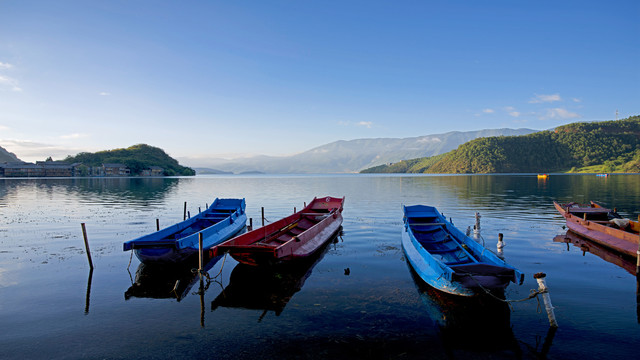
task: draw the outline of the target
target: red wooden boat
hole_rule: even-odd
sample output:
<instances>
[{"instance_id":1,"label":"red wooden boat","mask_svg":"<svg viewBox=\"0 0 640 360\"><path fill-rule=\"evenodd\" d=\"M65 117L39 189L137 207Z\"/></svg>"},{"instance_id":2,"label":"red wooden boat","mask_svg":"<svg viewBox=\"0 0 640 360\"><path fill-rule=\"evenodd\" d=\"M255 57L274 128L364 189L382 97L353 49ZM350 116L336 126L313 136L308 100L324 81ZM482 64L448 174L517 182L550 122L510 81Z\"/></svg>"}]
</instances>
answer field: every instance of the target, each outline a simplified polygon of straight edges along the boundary
<instances>
[{"instance_id":1,"label":"red wooden boat","mask_svg":"<svg viewBox=\"0 0 640 360\"><path fill-rule=\"evenodd\" d=\"M289 216L270 224L226 241L211 250L211 255L215 256L227 252L237 261L250 265L271 265L299 258L306 258L317 250L338 231L343 221L342 214L344 198L323 197L313 199L310 204L301 210Z\"/></svg>"},{"instance_id":2,"label":"red wooden boat","mask_svg":"<svg viewBox=\"0 0 640 360\"><path fill-rule=\"evenodd\" d=\"M561 204L554 202L555 207L565 219L568 228L579 235L624 254L635 258L637 256L639 237L640 223L635 221L621 218L616 212L601 206L593 202L589 204L583 205L575 203Z\"/></svg>"}]
</instances>

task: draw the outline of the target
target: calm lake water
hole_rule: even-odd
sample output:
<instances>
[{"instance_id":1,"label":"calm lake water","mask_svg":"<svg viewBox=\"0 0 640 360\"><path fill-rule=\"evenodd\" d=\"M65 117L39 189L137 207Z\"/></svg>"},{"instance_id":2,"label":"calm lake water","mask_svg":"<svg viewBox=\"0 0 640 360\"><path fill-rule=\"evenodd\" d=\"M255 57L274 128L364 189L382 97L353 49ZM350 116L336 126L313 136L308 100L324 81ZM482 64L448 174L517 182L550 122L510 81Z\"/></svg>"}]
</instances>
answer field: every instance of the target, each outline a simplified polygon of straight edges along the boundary
<instances>
[{"instance_id":1,"label":"calm lake water","mask_svg":"<svg viewBox=\"0 0 640 360\"><path fill-rule=\"evenodd\" d=\"M636 175L614 175L604 179L591 175L552 175L545 182L529 175L427 176L304 175L296 176L200 176L189 178L36 179L0 179L0 359L48 358L218 358L249 359L276 358L347 359L351 358L434 359L516 358L589 359L636 358L640 332L635 276L624 268L567 243L554 241L554 237L565 233L563 220L555 211L552 200L584 202L595 200L633 219L640 213L640 178ZM313 260L296 268L262 272L239 265L230 257L214 259L209 265L210 282L199 283L189 270L142 268L135 256L121 250L123 242L155 230L157 218L163 227L182 220L185 200L191 215L212 202L215 197L246 197L247 213L258 227L263 206L267 221L278 220L317 196L346 196L343 231ZM424 204L435 206L463 230L473 225L476 210L481 216L481 240L494 251L499 233L504 233L506 260L526 274L524 285L511 284L504 295L510 300L524 299L537 286L532 274L544 271L559 325L557 332L550 331L547 315L535 299L509 305L489 299L464 301L438 293L415 279L403 257L401 243L402 205ZM86 224L95 270L90 273L80 223Z\"/></svg>"}]
</instances>

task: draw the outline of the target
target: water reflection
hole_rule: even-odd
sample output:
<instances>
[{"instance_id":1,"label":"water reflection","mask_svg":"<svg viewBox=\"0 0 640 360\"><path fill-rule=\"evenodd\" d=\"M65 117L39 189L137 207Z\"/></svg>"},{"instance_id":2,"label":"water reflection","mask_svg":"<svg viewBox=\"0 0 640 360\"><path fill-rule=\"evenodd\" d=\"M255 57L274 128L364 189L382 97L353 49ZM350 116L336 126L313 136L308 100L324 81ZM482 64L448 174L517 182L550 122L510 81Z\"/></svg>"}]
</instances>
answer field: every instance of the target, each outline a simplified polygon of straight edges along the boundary
<instances>
[{"instance_id":1,"label":"water reflection","mask_svg":"<svg viewBox=\"0 0 640 360\"><path fill-rule=\"evenodd\" d=\"M45 178L25 179L0 179L0 204L6 204L26 198L37 192L41 198L43 193L46 199L62 196L72 198L83 203L126 203L145 204L162 199L169 193L175 190L182 178L158 178L124 177L122 178L55 178L49 179Z\"/></svg>"},{"instance_id":2,"label":"water reflection","mask_svg":"<svg viewBox=\"0 0 640 360\"><path fill-rule=\"evenodd\" d=\"M428 315L438 330L444 348L450 358L454 358L454 352L463 351L474 352L489 352L494 353L504 351L511 352L521 358L522 352L513 333L510 322L510 309L507 303L491 296L484 296L465 298L440 292L424 283L411 267L410 269L412 276Z\"/></svg>"},{"instance_id":3,"label":"water reflection","mask_svg":"<svg viewBox=\"0 0 640 360\"><path fill-rule=\"evenodd\" d=\"M176 299L178 302L188 295L192 287L197 283L200 278L197 272L198 265L197 260L189 259L192 260L182 264L166 265L168 264L148 264L140 263L136 271L135 281L126 291L124 295L126 300L128 300L133 297L140 298L155 298L160 299L167 298ZM223 256L218 256L209 260L204 267L204 271L209 271ZM204 293L203 289L199 289L200 292Z\"/></svg>"},{"instance_id":4,"label":"water reflection","mask_svg":"<svg viewBox=\"0 0 640 360\"><path fill-rule=\"evenodd\" d=\"M567 244L567 251L570 251L569 243L583 251L583 257L587 251L588 252L593 254L608 262L618 266L622 268L634 276L636 272L636 260L616 252L586 239L571 231L567 231L566 234L556 235L553 240L555 242Z\"/></svg>"},{"instance_id":5,"label":"water reflection","mask_svg":"<svg viewBox=\"0 0 640 360\"><path fill-rule=\"evenodd\" d=\"M262 320L270 310L279 316L295 293L300 291L316 264L320 262L329 248L329 244L337 242L338 236L335 236L324 245L318 252L307 259L289 264L281 264L269 267L262 267L239 264L231 272L229 285L211 302L211 310L221 307L239 308L264 311L258 321Z\"/></svg>"}]
</instances>

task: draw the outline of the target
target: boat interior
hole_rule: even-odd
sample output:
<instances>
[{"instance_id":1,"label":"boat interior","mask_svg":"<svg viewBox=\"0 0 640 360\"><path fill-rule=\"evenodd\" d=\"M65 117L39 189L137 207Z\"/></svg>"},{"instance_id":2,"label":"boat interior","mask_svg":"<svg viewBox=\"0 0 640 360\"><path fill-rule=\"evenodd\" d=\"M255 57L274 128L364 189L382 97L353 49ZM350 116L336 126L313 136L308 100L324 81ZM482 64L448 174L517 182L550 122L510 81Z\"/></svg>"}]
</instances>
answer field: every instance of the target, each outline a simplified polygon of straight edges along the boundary
<instances>
[{"instance_id":1,"label":"boat interior","mask_svg":"<svg viewBox=\"0 0 640 360\"><path fill-rule=\"evenodd\" d=\"M313 209L308 212L300 213L300 218L288 225L262 238L258 243L262 245L277 247L278 246L292 240L296 237L316 224L329 215L329 211L325 209Z\"/></svg>"},{"instance_id":2,"label":"boat interior","mask_svg":"<svg viewBox=\"0 0 640 360\"><path fill-rule=\"evenodd\" d=\"M417 241L431 254L437 259L449 266L476 263L477 261L469 251L465 248L445 230L445 223L439 221L438 217L421 217L419 218L408 218L409 224Z\"/></svg>"},{"instance_id":3,"label":"boat interior","mask_svg":"<svg viewBox=\"0 0 640 360\"><path fill-rule=\"evenodd\" d=\"M189 236L202 230L212 226L225 219L232 213L236 210L235 209L231 210L223 209L216 209L213 211L207 212L200 217L192 224L186 228L179 232L169 235L166 239L176 240L184 237Z\"/></svg>"}]
</instances>

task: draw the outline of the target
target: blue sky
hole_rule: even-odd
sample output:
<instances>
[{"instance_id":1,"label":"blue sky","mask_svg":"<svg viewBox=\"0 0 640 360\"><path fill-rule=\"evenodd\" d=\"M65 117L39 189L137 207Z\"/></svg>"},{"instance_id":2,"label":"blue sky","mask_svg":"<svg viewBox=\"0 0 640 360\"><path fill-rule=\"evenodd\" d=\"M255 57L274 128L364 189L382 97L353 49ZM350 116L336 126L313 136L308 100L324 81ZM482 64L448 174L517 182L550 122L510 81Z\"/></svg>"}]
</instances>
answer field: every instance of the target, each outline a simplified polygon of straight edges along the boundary
<instances>
[{"instance_id":1,"label":"blue sky","mask_svg":"<svg viewBox=\"0 0 640 360\"><path fill-rule=\"evenodd\" d=\"M396 138L501 127L543 129L578 121L612 120L640 114L640 1L626 1L266 1L58 1L0 0L0 145L27 161L43 160L50 155L57 160L80 152L120 148L142 143L162 148L186 165L195 166L204 158L253 154L288 155L338 140L386 137Z\"/></svg>"}]
</instances>

